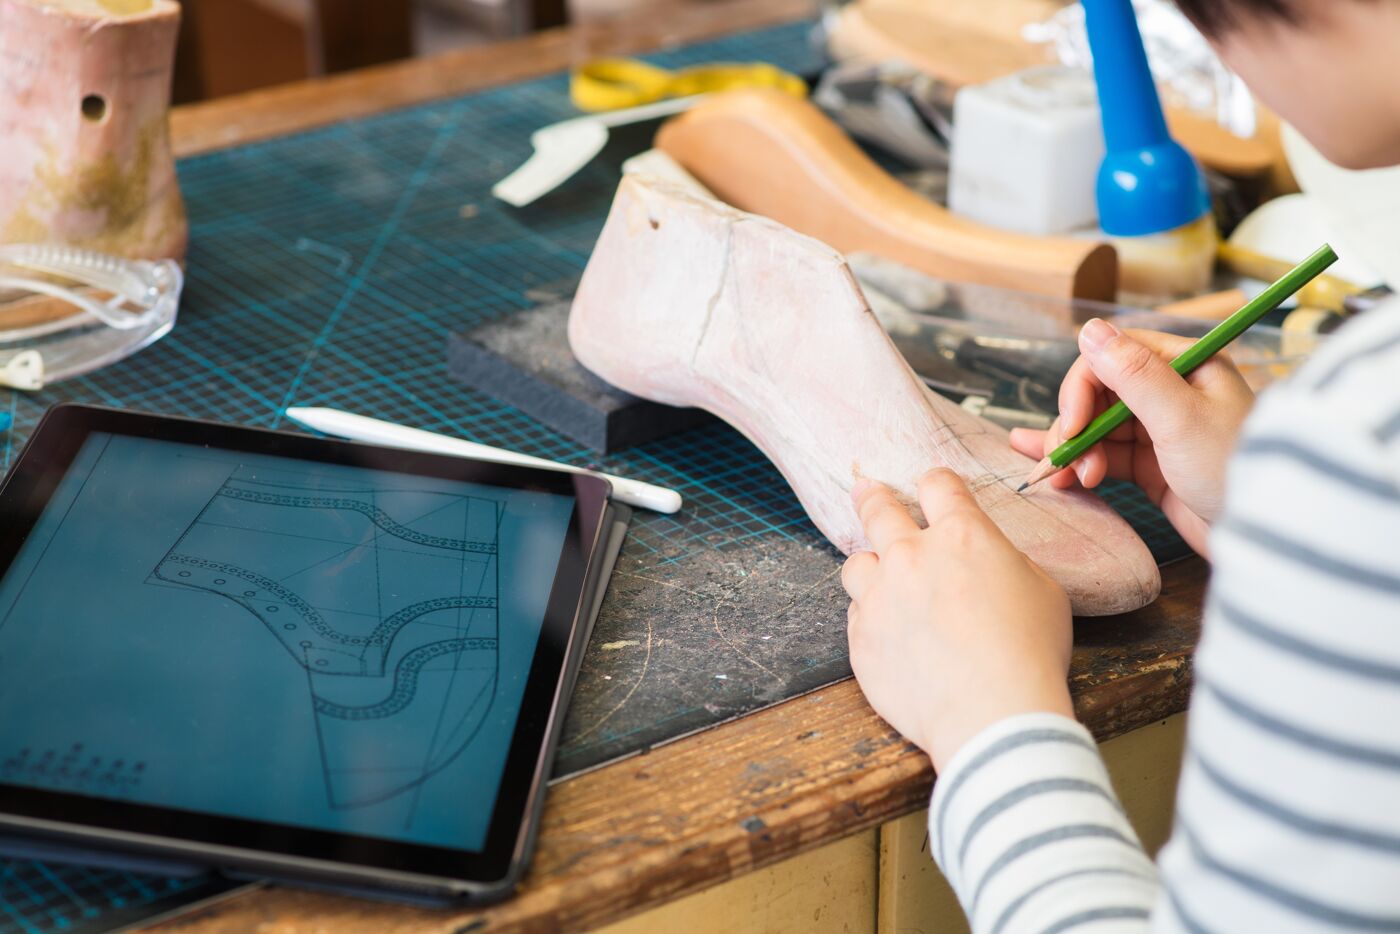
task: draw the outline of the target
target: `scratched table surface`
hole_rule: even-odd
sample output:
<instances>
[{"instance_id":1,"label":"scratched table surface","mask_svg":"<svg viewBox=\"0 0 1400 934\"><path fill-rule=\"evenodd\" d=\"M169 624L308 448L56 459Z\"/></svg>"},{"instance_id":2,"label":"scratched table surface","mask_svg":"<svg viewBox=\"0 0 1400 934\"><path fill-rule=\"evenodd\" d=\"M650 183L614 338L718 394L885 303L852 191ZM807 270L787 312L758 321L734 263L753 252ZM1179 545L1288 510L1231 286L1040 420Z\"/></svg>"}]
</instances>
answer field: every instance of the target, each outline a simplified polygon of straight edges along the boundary
<instances>
[{"instance_id":1,"label":"scratched table surface","mask_svg":"<svg viewBox=\"0 0 1400 934\"><path fill-rule=\"evenodd\" d=\"M71 400L291 430L281 413L289 405L333 406L570 463L594 465L678 489L687 505L676 517L638 513L618 565L579 679L555 772L561 778L848 677L839 556L819 535L774 467L738 433L717 424L599 459L494 399L461 388L446 377L445 351L448 333L568 295L588 258L617 181L620 160L642 145L635 132L622 135L567 185L523 210L492 200L489 186L529 155L528 136L537 127L573 115L564 76L553 76L181 161L178 172L192 222L187 279L178 326L167 339L121 364L33 395L11 393L7 401L16 424L3 444L6 467L47 406ZM0 864L0 933L75 929L100 908L160 901L185 883L119 874L64 892L62 869L15 861ZM790 25L724 38L649 56L668 67L718 60L765 60L803 74L821 67L806 25ZM1117 488L1107 495L1164 562L1186 553L1158 512L1132 491Z\"/></svg>"}]
</instances>

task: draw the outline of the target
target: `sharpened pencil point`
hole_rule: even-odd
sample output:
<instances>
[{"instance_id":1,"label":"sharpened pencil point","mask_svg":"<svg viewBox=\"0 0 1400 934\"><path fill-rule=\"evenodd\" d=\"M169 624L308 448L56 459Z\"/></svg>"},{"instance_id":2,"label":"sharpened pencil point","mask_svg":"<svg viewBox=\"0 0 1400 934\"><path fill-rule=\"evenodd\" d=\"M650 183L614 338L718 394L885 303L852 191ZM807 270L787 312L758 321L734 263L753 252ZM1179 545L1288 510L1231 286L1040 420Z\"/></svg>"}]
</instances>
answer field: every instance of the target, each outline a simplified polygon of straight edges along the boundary
<instances>
[{"instance_id":1,"label":"sharpened pencil point","mask_svg":"<svg viewBox=\"0 0 1400 934\"><path fill-rule=\"evenodd\" d=\"M1041 461L1029 475L1021 487L1015 492L1019 494L1032 487L1054 474L1060 469L1047 457Z\"/></svg>"}]
</instances>

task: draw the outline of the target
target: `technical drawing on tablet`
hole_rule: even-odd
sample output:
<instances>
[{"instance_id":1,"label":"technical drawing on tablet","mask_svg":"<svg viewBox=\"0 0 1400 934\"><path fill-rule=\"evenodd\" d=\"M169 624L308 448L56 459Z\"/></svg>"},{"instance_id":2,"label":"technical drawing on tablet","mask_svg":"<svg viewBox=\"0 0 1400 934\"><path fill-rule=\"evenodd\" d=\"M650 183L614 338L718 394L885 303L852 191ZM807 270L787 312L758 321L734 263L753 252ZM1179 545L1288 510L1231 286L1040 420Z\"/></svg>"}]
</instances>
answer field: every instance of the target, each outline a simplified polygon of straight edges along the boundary
<instances>
[{"instance_id":1,"label":"technical drawing on tablet","mask_svg":"<svg viewBox=\"0 0 1400 934\"><path fill-rule=\"evenodd\" d=\"M0 707L20 713L0 725L0 781L424 844L475 848L484 840L574 501L569 497L95 432L85 443L0 587ZM52 747L61 755L77 743L87 760L143 762L142 782L119 787L22 767Z\"/></svg>"}]
</instances>

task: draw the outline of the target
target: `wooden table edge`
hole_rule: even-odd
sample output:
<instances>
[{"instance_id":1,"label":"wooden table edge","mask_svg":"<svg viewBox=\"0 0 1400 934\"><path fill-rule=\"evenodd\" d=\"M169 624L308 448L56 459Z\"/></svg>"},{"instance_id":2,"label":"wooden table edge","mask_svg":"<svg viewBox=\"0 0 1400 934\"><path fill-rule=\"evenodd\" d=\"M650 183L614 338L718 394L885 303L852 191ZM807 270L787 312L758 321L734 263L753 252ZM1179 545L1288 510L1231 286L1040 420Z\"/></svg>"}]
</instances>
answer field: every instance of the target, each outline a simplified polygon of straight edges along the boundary
<instances>
[{"instance_id":1,"label":"wooden table edge","mask_svg":"<svg viewBox=\"0 0 1400 934\"><path fill-rule=\"evenodd\" d=\"M525 37L250 92L174 108L170 117L174 155L181 158L273 138L566 70L594 56L636 54L813 17L818 9L815 0L721 0L703 5L669 10L664 18L618 20L601 26L551 28Z\"/></svg>"}]
</instances>

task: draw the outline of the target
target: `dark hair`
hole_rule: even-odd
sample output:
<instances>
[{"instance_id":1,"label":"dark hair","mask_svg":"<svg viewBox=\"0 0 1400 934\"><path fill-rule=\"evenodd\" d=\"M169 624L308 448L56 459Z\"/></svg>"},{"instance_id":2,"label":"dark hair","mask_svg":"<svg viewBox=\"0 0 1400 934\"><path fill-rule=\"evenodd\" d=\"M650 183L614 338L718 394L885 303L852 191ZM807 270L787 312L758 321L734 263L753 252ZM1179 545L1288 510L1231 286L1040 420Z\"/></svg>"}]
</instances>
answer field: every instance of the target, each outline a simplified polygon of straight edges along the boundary
<instances>
[{"instance_id":1,"label":"dark hair","mask_svg":"<svg viewBox=\"0 0 1400 934\"><path fill-rule=\"evenodd\" d=\"M1273 18L1292 23L1298 22L1299 13L1291 0L1176 0L1178 7L1206 36L1220 36L1249 18Z\"/></svg>"}]
</instances>

